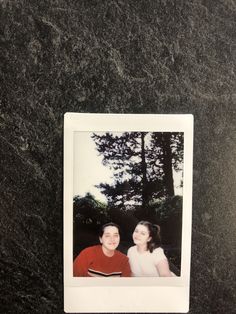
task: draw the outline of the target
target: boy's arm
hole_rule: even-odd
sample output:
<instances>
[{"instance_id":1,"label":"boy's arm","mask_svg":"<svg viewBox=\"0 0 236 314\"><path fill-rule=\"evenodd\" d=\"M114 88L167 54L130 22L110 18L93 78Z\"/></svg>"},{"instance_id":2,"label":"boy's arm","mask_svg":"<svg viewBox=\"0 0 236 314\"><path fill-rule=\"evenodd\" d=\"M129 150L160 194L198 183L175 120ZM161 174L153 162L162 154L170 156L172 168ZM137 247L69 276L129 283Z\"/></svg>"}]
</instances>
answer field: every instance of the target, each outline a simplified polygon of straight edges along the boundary
<instances>
[{"instance_id":1,"label":"boy's arm","mask_svg":"<svg viewBox=\"0 0 236 314\"><path fill-rule=\"evenodd\" d=\"M131 277L131 271L129 262L128 258L126 258L123 265L122 273L122 277Z\"/></svg>"},{"instance_id":2,"label":"boy's arm","mask_svg":"<svg viewBox=\"0 0 236 314\"><path fill-rule=\"evenodd\" d=\"M86 249L85 249L78 255L74 261L73 266L73 276L76 277L84 277L88 276L88 258L87 254Z\"/></svg>"}]
</instances>

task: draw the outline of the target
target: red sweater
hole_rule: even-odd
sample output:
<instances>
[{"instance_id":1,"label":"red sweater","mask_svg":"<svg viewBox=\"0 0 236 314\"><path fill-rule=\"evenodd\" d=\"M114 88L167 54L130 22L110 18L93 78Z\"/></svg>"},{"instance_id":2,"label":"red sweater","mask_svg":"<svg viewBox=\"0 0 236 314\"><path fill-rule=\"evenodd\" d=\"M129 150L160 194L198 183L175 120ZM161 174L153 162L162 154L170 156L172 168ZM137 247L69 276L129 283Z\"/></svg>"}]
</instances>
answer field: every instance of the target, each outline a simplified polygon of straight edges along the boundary
<instances>
[{"instance_id":1,"label":"red sweater","mask_svg":"<svg viewBox=\"0 0 236 314\"><path fill-rule=\"evenodd\" d=\"M89 247L85 249L78 255L74 261L73 266L73 275L77 277L131 277L131 272L129 262L127 256L116 250L115 251L113 257L108 257L103 253L101 244L95 246Z\"/></svg>"}]
</instances>

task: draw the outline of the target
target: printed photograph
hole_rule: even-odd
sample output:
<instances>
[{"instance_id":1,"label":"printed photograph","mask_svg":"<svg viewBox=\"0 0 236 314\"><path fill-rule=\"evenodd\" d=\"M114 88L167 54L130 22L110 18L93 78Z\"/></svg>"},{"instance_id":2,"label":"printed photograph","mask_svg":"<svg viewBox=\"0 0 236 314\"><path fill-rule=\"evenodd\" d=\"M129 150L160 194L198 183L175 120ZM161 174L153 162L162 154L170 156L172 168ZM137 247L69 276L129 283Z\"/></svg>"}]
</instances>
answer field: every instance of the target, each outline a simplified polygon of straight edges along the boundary
<instances>
[{"instance_id":1,"label":"printed photograph","mask_svg":"<svg viewBox=\"0 0 236 314\"><path fill-rule=\"evenodd\" d=\"M181 275L182 205L183 201L184 132L86 132L78 131L74 133L73 178L73 277L175 277Z\"/></svg>"}]
</instances>

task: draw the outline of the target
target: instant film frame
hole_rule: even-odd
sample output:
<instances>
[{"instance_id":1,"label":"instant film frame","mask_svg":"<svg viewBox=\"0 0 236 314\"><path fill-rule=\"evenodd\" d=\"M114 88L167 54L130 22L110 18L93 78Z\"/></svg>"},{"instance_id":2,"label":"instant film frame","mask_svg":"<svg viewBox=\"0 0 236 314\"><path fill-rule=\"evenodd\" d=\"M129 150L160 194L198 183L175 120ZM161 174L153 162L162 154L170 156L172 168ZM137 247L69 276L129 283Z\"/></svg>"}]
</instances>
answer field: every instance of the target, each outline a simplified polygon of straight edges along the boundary
<instances>
[{"instance_id":1,"label":"instant film frame","mask_svg":"<svg viewBox=\"0 0 236 314\"><path fill-rule=\"evenodd\" d=\"M64 308L65 312L70 313L77 312L81 313L102 312L157 312L188 312L189 308L191 242L192 196L192 170L193 148L193 116L188 114L184 115L127 114L98 114L66 113L64 117ZM183 193L182 224L181 263L181 273L179 277L142 277L120 278L101 278L73 277L73 188L75 176L74 170L75 132L183 132L184 136ZM83 144L79 143L81 147L75 148L83 151Z\"/></svg>"}]
</instances>

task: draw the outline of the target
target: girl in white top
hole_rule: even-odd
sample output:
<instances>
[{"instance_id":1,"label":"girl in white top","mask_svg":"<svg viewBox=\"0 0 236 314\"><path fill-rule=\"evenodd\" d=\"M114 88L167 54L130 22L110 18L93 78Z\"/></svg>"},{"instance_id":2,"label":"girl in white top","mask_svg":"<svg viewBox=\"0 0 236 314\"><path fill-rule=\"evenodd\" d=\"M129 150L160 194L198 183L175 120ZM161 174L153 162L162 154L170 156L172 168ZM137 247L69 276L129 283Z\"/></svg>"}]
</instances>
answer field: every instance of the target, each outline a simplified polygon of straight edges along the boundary
<instances>
[{"instance_id":1,"label":"girl in white top","mask_svg":"<svg viewBox=\"0 0 236 314\"><path fill-rule=\"evenodd\" d=\"M132 273L132 276L139 277L168 277L175 276L170 270L168 261L165 255L163 249L159 246L161 245L160 236L160 227L151 223L147 221L140 221L136 227L133 233L133 239L135 246L130 247L127 254L129 258L129 261Z\"/></svg>"}]
</instances>

